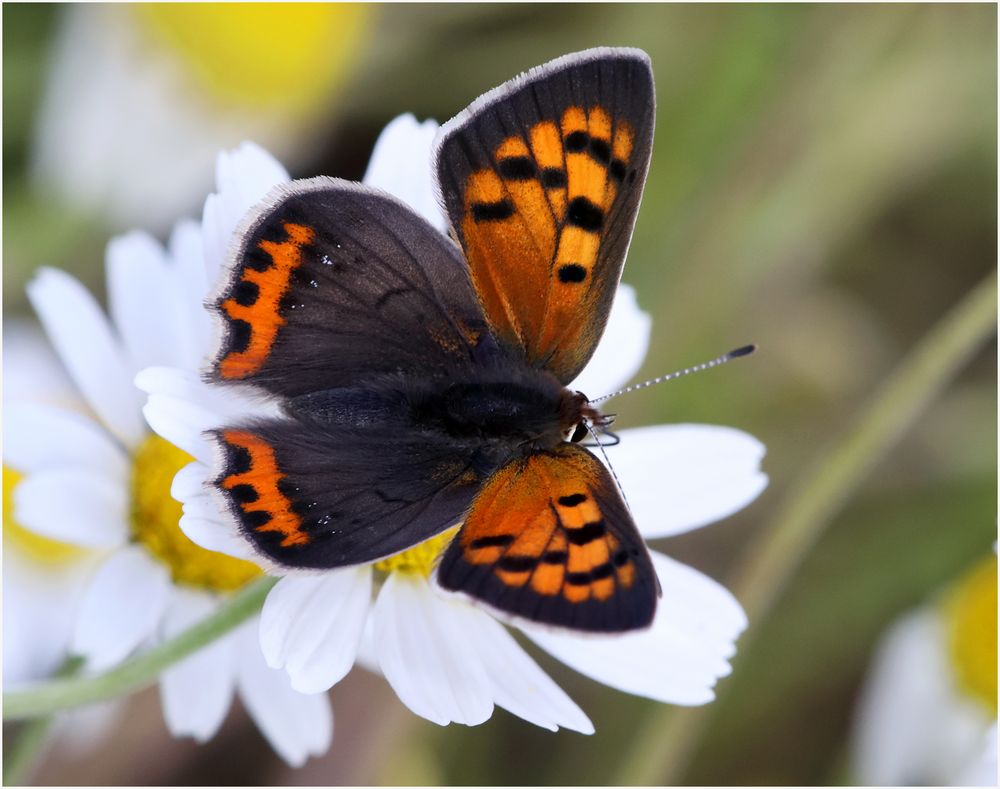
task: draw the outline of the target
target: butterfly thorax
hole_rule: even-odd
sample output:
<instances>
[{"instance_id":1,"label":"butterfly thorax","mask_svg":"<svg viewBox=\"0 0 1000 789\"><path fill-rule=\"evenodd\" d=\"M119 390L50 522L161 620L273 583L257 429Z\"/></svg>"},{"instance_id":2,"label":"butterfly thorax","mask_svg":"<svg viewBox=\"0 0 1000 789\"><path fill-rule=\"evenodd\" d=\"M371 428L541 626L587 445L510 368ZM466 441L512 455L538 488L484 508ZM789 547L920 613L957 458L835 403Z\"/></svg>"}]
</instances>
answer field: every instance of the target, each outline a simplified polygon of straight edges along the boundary
<instances>
[{"instance_id":1,"label":"butterfly thorax","mask_svg":"<svg viewBox=\"0 0 1000 789\"><path fill-rule=\"evenodd\" d=\"M585 396L565 388L548 372L519 365L501 369L458 371L446 380L400 375L379 376L360 383L357 387L330 389L294 398L288 406L292 412L322 422L364 429L397 425L402 429L423 431L447 437L459 443L500 444L515 454L550 449L571 437L578 441L583 419L600 424L601 415L589 405Z\"/></svg>"}]
</instances>

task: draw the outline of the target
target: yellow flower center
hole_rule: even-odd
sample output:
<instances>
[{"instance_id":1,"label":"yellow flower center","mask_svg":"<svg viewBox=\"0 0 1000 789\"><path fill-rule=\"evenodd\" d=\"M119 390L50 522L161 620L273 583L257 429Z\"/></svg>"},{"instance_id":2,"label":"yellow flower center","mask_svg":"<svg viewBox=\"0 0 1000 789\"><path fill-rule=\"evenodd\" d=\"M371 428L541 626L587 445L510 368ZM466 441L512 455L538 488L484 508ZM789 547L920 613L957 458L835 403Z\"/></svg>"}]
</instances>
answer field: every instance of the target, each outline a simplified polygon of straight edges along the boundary
<instances>
[{"instance_id":1,"label":"yellow flower center","mask_svg":"<svg viewBox=\"0 0 1000 789\"><path fill-rule=\"evenodd\" d=\"M2 506L3 510L2 525L4 538L32 560L49 564L61 564L86 555L86 551L82 548L36 534L18 523L13 516L13 491L23 478L22 474L3 465L2 472Z\"/></svg>"},{"instance_id":2,"label":"yellow flower center","mask_svg":"<svg viewBox=\"0 0 1000 789\"><path fill-rule=\"evenodd\" d=\"M949 625L949 647L960 688L974 698L985 704L995 718L997 711L997 619L998 609L997 586L997 557L992 556L971 569L950 593L946 601L946 614Z\"/></svg>"},{"instance_id":3,"label":"yellow flower center","mask_svg":"<svg viewBox=\"0 0 1000 789\"><path fill-rule=\"evenodd\" d=\"M425 541L403 552L379 561L374 564L375 569L388 573L398 572L419 574L429 578L438 557L454 536L459 528L455 527Z\"/></svg>"},{"instance_id":4,"label":"yellow flower center","mask_svg":"<svg viewBox=\"0 0 1000 789\"><path fill-rule=\"evenodd\" d=\"M129 8L154 37L177 53L196 79L219 99L256 109L284 110L309 115L321 114L328 106L335 87L345 79L357 56L371 11L366 3L149 3Z\"/></svg>"},{"instance_id":5,"label":"yellow flower center","mask_svg":"<svg viewBox=\"0 0 1000 789\"><path fill-rule=\"evenodd\" d=\"M169 495L175 473L193 460L188 454L156 435L150 435L140 446L134 456L132 474L132 508L131 519L134 539L145 546L154 556L168 566L175 584L216 591L228 591L236 589L261 572L255 564L202 548L191 541L178 526L183 506Z\"/></svg>"}]
</instances>

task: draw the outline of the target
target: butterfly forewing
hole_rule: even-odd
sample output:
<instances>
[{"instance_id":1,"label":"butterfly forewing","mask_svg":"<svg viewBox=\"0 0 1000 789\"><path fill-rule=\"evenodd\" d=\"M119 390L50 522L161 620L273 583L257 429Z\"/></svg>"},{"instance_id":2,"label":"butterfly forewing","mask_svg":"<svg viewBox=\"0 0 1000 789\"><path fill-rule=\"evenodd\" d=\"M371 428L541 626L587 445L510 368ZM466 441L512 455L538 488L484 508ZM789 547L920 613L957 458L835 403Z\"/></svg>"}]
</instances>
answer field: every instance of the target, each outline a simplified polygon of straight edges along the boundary
<instances>
[{"instance_id":1,"label":"butterfly forewing","mask_svg":"<svg viewBox=\"0 0 1000 789\"><path fill-rule=\"evenodd\" d=\"M602 334L630 240L649 163L655 112L652 73L646 53L629 49L597 49L561 58L531 71L486 94L442 129L436 153L436 168L451 225L464 250L474 285L490 324L503 342L520 350L526 360L553 372L564 384L573 379L585 365Z\"/></svg>"},{"instance_id":2,"label":"butterfly forewing","mask_svg":"<svg viewBox=\"0 0 1000 789\"><path fill-rule=\"evenodd\" d=\"M488 480L474 502L464 525L445 553L436 572L439 584L446 589L464 593L509 615L561 627L600 632L617 632L646 627L652 620L659 590L648 552L607 470L592 454L577 445L563 444L552 450L510 462Z\"/></svg>"},{"instance_id":3,"label":"butterfly forewing","mask_svg":"<svg viewBox=\"0 0 1000 789\"><path fill-rule=\"evenodd\" d=\"M492 342L459 249L406 206L387 195L356 184L329 178L316 178L283 186L251 215L232 255L230 274L213 305L225 328L211 371L215 380L253 383L277 395L290 396L351 384L380 373L445 373L456 366L469 366Z\"/></svg>"}]
</instances>

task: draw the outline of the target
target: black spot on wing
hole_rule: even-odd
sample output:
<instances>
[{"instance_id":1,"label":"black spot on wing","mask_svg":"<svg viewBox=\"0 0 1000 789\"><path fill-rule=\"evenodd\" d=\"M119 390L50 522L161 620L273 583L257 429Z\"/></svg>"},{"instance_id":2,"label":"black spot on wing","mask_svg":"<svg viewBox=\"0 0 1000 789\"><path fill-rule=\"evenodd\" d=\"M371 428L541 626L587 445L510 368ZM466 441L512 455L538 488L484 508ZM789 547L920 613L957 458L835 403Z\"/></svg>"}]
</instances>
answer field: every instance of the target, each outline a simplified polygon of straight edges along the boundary
<instances>
[{"instance_id":1,"label":"black spot on wing","mask_svg":"<svg viewBox=\"0 0 1000 789\"><path fill-rule=\"evenodd\" d=\"M501 221L509 218L514 215L515 211L513 203L507 199L494 202L477 202L472 204L472 211L473 219L478 222L487 221Z\"/></svg>"},{"instance_id":2,"label":"black spot on wing","mask_svg":"<svg viewBox=\"0 0 1000 789\"><path fill-rule=\"evenodd\" d=\"M501 570L514 573L531 571L538 565L538 558L530 556L504 556L498 560L497 565Z\"/></svg>"},{"instance_id":3,"label":"black spot on wing","mask_svg":"<svg viewBox=\"0 0 1000 789\"><path fill-rule=\"evenodd\" d=\"M515 157L509 157L499 160L498 167L500 174L504 179L516 181L530 180L537 176L537 168L534 162L530 157L524 156L517 156Z\"/></svg>"},{"instance_id":4,"label":"black spot on wing","mask_svg":"<svg viewBox=\"0 0 1000 789\"><path fill-rule=\"evenodd\" d=\"M258 492L254 486L247 484L239 484L227 489L231 498L238 503L243 504L247 504L252 503L258 500L259 496Z\"/></svg>"},{"instance_id":5,"label":"black spot on wing","mask_svg":"<svg viewBox=\"0 0 1000 789\"><path fill-rule=\"evenodd\" d=\"M559 497L558 502L561 506L570 507L576 506L586 501L588 497L582 493L575 493L575 494Z\"/></svg>"},{"instance_id":6,"label":"black spot on wing","mask_svg":"<svg viewBox=\"0 0 1000 789\"><path fill-rule=\"evenodd\" d=\"M492 547L506 547L515 540L513 535L506 534L504 535L492 535L475 539L471 543L471 548L475 550Z\"/></svg>"},{"instance_id":7,"label":"black spot on wing","mask_svg":"<svg viewBox=\"0 0 1000 789\"><path fill-rule=\"evenodd\" d=\"M547 189L552 189L565 188L568 182L566 172L562 168L552 167L542 169L541 178L543 186Z\"/></svg>"},{"instance_id":8,"label":"black spot on wing","mask_svg":"<svg viewBox=\"0 0 1000 789\"><path fill-rule=\"evenodd\" d=\"M271 255L258 247L260 246L255 246L246 250L243 257L245 267L260 272L266 271L274 264Z\"/></svg>"},{"instance_id":9,"label":"black spot on wing","mask_svg":"<svg viewBox=\"0 0 1000 789\"><path fill-rule=\"evenodd\" d=\"M267 524L272 520L272 516L268 511L256 510L255 511L243 512L242 519L247 526L253 529L258 529Z\"/></svg>"},{"instance_id":10,"label":"black spot on wing","mask_svg":"<svg viewBox=\"0 0 1000 789\"><path fill-rule=\"evenodd\" d=\"M224 473L227 476L244 474L250 471L252 466L252 458L250 453L245 447L239 446L225 442L226 458Z\"/></svg>"},{"instance_id":11,"label":"black spot on wing","mask_svg":"<svg viewBox=\"0 0 1000 789\"><path fill-rule=\"evenodd\" d=\"M602 520L584 524L582 527L574 529L565 529L567 540L572 544L581 546L589 543L604 536L606 532L605 522Z\"/></svg>"},{"instance_id":12,"label":"black spot on wing","mask_svg":"<svg viewBox=\"0 0 1000 789\"><path fill-rule=\"evenodd\" d=\"M585 197L580 196L573 199L569 205L566 216L566 222L589 232L600 232L604 219L604 213L602 209Z\"/></svg>"},{"instance_id":13,"label":"black spot on wing","mask_svg":"<svg viewBox=\"0 0 1000 789\"><path fill-rule=\"evenodd\" d=\"M584 151L587 147L590 139L588 133L583 131L574 131L565 137L564 145L567 152L576 153Z\"/></svg>"},{"instance_id":14,"label":"black spot on wing","mask_svg":"<svg viewBox=\"0 0 1000 789\"><path fill-rule=\"evenodd\" d=\"M249 348L252 334L252 327L246 320L238 319L228 318L228 328L226 353L239 353L244 352Z\"/></svg>"},{"instance_id":15,"label":"black spot on wing","mask_svg":"<svg viewBox=\"0 0 1000 789\"><path fill-rule=\"evenodd\" d=\"M592 158L605 165L609 163L611 159L611 148L609 142L605 140L593 137L590 141L589 152Z\"/></svg>"},{"instance_id":16,"label":"black spot on wing","mask_svg":"<svg viewBox=\"0 0 1000 789\"><path fill-rule=\"evenodd\" d=\"M585 281L587 274L587 269L578 264L564 264L559 268L558 273L559 280L564 283L579 283Z\"/></svg>"},{"instance_id":17,"label":"black spot on wing","mask_svg":"<svg viewBox=\"0 0 1000 789\"><path fill-rule=\"evenodd\" d=\"M232 288L231 297L238 304L245 307L253 306L256 302L259 296L260 291L259 286L255 283L244 279L237 282Z\"/></svg>"},{"instance_id":18,"label":"black spot on wing","mask_svg":"<svg viewBox=\"0 0 1000 789\"><path fill-rule=\"evenodd\" d=\"M612 577L614 574L614 570L611 563L606 562L591 569L590 574L592 580L597 581Z\"/></svg>"}]
</instances>

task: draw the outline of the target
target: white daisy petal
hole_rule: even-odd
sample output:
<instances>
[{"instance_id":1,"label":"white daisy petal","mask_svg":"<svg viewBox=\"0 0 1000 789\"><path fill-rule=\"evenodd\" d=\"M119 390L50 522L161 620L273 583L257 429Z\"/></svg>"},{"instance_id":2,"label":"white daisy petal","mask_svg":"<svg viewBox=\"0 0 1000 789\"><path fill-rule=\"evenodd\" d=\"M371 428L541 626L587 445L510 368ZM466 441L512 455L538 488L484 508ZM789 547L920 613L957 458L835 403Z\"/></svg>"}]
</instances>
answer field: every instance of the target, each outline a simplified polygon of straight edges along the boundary
<instances>
[{"instance_id":1,"label":"white daisy petal","mask_svg":"<svg viewBox=\"0 0 1000 789\"><path fill-rule=\"evenodd\" d=\"M733 641L746 624L743 612L727 590L696 571L655 552L650 552L664 592L651 628L641 632L612 636L581 636L552 631L535 626L521 626L525 633L543 648L574 669L598 681L622 691L664 702L685 705L705 704L715 698L712 689L717 679L730 671L726 660L733 652Z\"/></svg>"},{"instance_id":2,"label":"white daisy petal","mask_svg":"<svg viewBox=\"0 0 1000 789\"><path fill-rule=\"evenodd\" d=\"M160 694L165 720L170 733L176 737L190 736L199 742L205 742L218 731L230 706L235 688L235 670L232 639L224 636L164 671L160 678ZM210 615L217 608L217 603L210 595L177 587L165 614L162 629L163 638L169 639Z\"/></svg>"},{"instance_id":3,"label":"white daisy petal","mask_svg":"<svg viewBox=\"0 0 1000 789\"><path fill-rule=\"evenodd\" d=\"M403 703L417 714L441 725L454 721L477 726L491 716L493 705L489 680L473 645L468 641L467 628L473 615L471 607L458 601L437 598L424 578L394 572L384 583L374 607L374 637L381 670Z\"/></svg>"},{"instance_id":4,"label":"white daisy petal","mask_svg":"<svg viewBox=\"0 0 1000 789\"><path fill-rule=\"evenodd\" d=\"M237 150L219 154L216 167L217 194L210 195L205 204L202 226L204 262L208 281L214 284L219 276L221 267L226 258L233 233L248 211L265 197L273 186L290 180L287 171L267 152L253 143L244 142Z\"/></svg>"},{"instance_id":5,"label":"white daisy petal","mask_svg":"<svg viewBox=\"0 0 1000 789\"><path fill-rule=\"evenodd\" d=\"M119 444L95 423L81 414L49 405L29 403L13 403L4 408L4 462L23 473L67 468L98 469L110 479L127 480L130 460Z\"/></svg>"},{"instance_id":6,"label":"white daisy petal","mask_svg":"<svg viewBox=\"0 0 1000 789\"><path fill-rule=\"evenodd\" d=\"M256 394L245 387L223 387L207 383L196 370L153 366L144 369L137 374L135 381L137 387L151 395L163 396L192 403L215 415L218 421L228 421L246 416L262 416L279 415L280 408L276 401Z\"/></svg>"},{"instance_id":7,"label":"white daisy petal","mask_svg":"<svg viewBox=\"0 0 1000 789\"><path fill-rule=\"evenodd\" d=\"M134 373L104 314L91 294L73 277L57 269L43 268L27 287L27 294L54 347L82 394L104 423L130 448L138 444L145 432L141 414L142 394L131 384Z\"/></svg>"},{"instance_id":8,"label":"white daisy petal","mask_svg":"<svg viewBox=\"0 0 1000 789\"><path fill-rule=\"evenodd\" d=\"M981 746L981 739L990 722L986 712L977 704L955 692L954 673L947 647L948 627L934 608L923 608L906 614L892 625L879 644L873 660L873 666L862 690L851 745L852 765L857 783L864 785L961 785L967 782L956 780Z\"/></svg>"},{"instance_id":9,"label":"white daisy petal","mask_svg":"<svg viewBox=\"0 0 1000 789\"><path fill-rule=\"evenodd\" d=\"M728 589L710 577L691 567L656 551L649 552L660 583L663 601L668 601L667 609L661 613L677 631L696 640L717 644L731 644L746 628L748 623L744 609Z\"/></svg>"},{"instance_id":10,"label":"white daisy petal","mask_svg":"<svg viewBox=\"0 0 1000 789\"><path fill-rule=\"evenodd\" d=\"M206 465L198 461L194 461L181 468L175 475L171 487L171 497L183 503L192 498L205 495L207 490L206 484L209 471Z\"/></svg>"},{"instance_id":11,"label":"white daisy petal","mask_svg":"<svg viewBox=\"0 0 1000 789\"><path fill-rule=\"evenodd\" d=\"M579 708L516 642L503 626L487 614L473 609L474 616L470 618L468 625L474 625L467 633L467 638L475 647L489 678L495 703L521 718L541 727L554 731L561 727L587 734L594 733L593 724Z\"/></svg>"},{"instance_id":12,"label":"white daisy petal","mask_svg":"<svg viewBox=\"0 0 1000 789\"><path fill-rule=\"evenodd\" d=\"M97 548L109 548L123 545L128 537L127 506L127 491L122 482L101 474L78 470L53 470L28 475L14 489L14 517L28 529L46 537L75 545Z\"/></svg>"},{"instance_id":13,"label":"white daisy petal","mask_svg":"<svg viewBox=\"0 0 1000 789\"><path fill-rule=\"evenodd\" d=\"M331 571L313 577L284 577L268 595L261 615L260 644L267 663L273 668L285 668L291 679L292 687L302 693L313 693L326 690L345 676L353 665L370 606L372 578L370 566Z\"/></svg>"},{"instance_id":14,"label":"white daisy petal","mask_svg":"<svg viewBox=\"0 0 1000 789\"><path fill-rule=\"evenodd\" d=\"M382 671L378 663L378 656L374 638L374 616L369 616L365 623L355 659L355 663L368 671L377 675L382 676Z\"/></svg>"},{"instance_id":15,"label":"white daisy petal","mask_svg":"<svg viewBox=\"0 0 1000 789\"><path fill-rule=\"evenodd\" d=\"M593 399L625 387L638 372L644 361L649 345L652 323L650 315L639 308L635 288L622 283L616 292L605 330L589 362L577 378L569 385L570 389L581 391Z\"/></svg>"},{"instance_id":16,"label":"white daisy petal","mask_svg":"<svg viewBox=\"0 0 1000 789\"><path fill-rule=\"evenodd\" d=\"M205 464L212 464L214 453L212 442L205 436L205 431L219 426L218 416L211 411L188 401L164 395L150 395L142 411L150 427L159 435Z\"/></svg>"},{"instance_id":17,"label":"white daisy petal","mask_svg":"<svg viewBox=\"0 0 1000 789\"><path fill-rule=\"evenodd\" d=\"M126 657L156 629L167 606L170 587L169 573L164 566L152 560L141 546L131 544L112 555L101 567L84 597L73 640L73 651L86 657L90 669L99 670L112 666Z\"/></svg>"},{"instance_id":18,"label":"white daisy petal","mask_svg":"<svg viewBox=\"0 0 1000 789\"><path fill-rule=\"evenodd\" d=\"M254 619L237 632L238 674L238 685L241 697L249 714L276 752L291 766L299 767L311 756L322 755L329 747L333 733L333 715L327 694L302 694L292 689L286 673L268 667L259 648L257 633L258 621Z\"/></svg>"},{"instance_id":19,"label":"white daisy petal","mask_svg":"<svg viewBox=\"0 0 1000 789\"><path fill-rule=\"evenodd\" d=\"M256 557L253 551L245 540L235 533L221 517L207 518L185 512L179 522L180 528L189 539L197 545L207 550L227 555L236 558L254 562Z\"/></svg>"},{"instance_id":20,"label":"white daisy petal","mask_svg":"<svg viewBox=\"0 0 1000 789\"><path fill-rule=\"evenodd\" d=\"M754 436L733 428L708 425L684 424L651 426L620 431L620 444L605 449L621 483L637 526L646 540L669 536L692 530L721 519L748 505L764 490L769 479L759 468L766 449Z\"/></svg>"},{"instance_id":21,"label":"white daisy petal","mask_svg":"<svg viewBox=\"0 0 1000 789\"><path fill-rule=\"evenodd\" d=\"M998 758L998 730L997 725L995 721L982 738L978 751L972 760L958 775L955 785L978 786L997 786Z\"/></svg>"},{"instance_id":22,"label":"white daisy petal","mask_svg":"<svg viewBox=\"0 0 1000 789\"><path fill-rule=\"evenodd\" d=\"M200 369L211 346L213 331L211 315L203 306L214 282L209 282L204 261L201 225L193 220L182 220L175 227L169 240L169 251L176 270L174 274L181 287L182 296L186 307L181 318L190 328L193 340L193 346L180 363L185 367L194 370Z\"/></svg>"},{"instance_id":23,"label":"white daisy petal","mask_svg":"<svg viewBox=\"0 0 1000 789\"><path fill-rule=\"evenodd\" d=\"M435 120L428 120L420 124L412 114L404 114L395 118L384 128L376 142L363 180L366 185L382 189L406 203L441 232L446 231L447 223L434 191L434 179L431 172L431 148L439 127Z\"/></svg>"},{"instance_id":24,"label":"white daisy petal","mask_svg":"<svg viewBox=\"0 0 1000 789\"><path fill-rule=\"evenodd\" d=\"M189 322L183 296L176 279L168 266L163 248L148 234L136 231L114 239L108 245L106 256L109 311L131 359L134 371L153 364L169 365L182 364L190 355L195 339Z\"/></svg>"},{"instance_id":25,"label":"white daisy petal","mask_svg":"<svg viewBox=\"0 0 1000 789\"><path fill-rule=\"evenodd\" d=\"M65 369L38 325L33 320L6 315L3 320L2 357L3 402L6 408L8 403L43 401L77 405L78 395Z\"/></svg>"}]
</instances>

